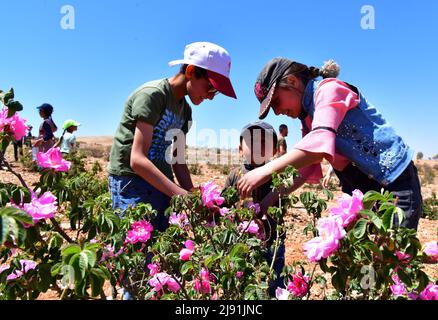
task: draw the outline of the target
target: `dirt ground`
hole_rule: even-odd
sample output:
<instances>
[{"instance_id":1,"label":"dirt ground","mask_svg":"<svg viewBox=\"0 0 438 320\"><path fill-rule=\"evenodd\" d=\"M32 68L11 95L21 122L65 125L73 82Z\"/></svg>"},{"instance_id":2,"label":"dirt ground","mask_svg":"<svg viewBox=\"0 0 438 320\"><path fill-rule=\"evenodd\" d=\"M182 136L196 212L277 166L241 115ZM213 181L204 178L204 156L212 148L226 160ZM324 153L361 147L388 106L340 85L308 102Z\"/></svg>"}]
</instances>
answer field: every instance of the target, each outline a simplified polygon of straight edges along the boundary
<instances>
[{"instance_id":1,"label":"dirt ground","mask_svg":"<svg viewBox=\"0 0 438 320\"><path fill-rule=\"evenodd\" d=\"M304 235L303 230L310 221L310 218L304 208L297 208L288 212L285 220L287 225L286 250L286 263L290 264L295 261L306 260L302 248L303 244L312 237ZM112 137L79 137L80 149L84 151L87 155L87 168L91 168L92 164L97 160L105 170L112 141ZM419 170L422 183L422 190L423 198L427 198L431 196L433 192L438 194L438 177L430 177L432 171L438 176L438 161L434 160L417 160L416 165ZM192 176L193 184L197 186L208 181L213 181L218 185L222 187L226 178L222 167L211 165L200 157L200 164L197 168L199 173ZM420 219L418 231L418 237L422 243L438 239L438 220ZM10 147L6 154L6 158L14 169L21 174L30 185L39 180L39 175L24 168L21 163L12 161L13 159L12 148ZM3 170L0 171L0 181L4 183L19 183L18 179L10 173ZM436 265L427 265L425 271L430 275L436 278L438 277L438 269ZM52 290L38 297L41 299L59 299L58 294ZM322 293L318 288L314 288L312 294L312 298L317 299L321 297ZM336 197L342 194L339 190L334 191L335 199L329 203L329 208L336 204ZM109 286L105 286L105 290L108 296L110 295ZM307 266L308 272L312 272L313 264ZM307 190L319 192L315 188L311 187ZM105 171L100 174L102 178L106 176ZM324 172L327 166L323 166ZM424 174L429 175L429 177L425 177ZM430 168L424 169L425 166Z\"/></svg>"}]
</instances>

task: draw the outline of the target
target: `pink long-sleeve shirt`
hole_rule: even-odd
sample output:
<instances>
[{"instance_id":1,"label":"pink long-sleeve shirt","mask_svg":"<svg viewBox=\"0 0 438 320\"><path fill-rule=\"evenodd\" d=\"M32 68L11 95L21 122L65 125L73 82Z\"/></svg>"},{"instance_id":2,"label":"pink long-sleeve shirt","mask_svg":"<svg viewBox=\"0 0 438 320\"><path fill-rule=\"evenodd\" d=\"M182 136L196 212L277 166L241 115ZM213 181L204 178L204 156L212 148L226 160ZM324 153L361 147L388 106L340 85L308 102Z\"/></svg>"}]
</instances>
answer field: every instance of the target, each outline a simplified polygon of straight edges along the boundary
<instances>
[{"instance_id":1,"label":"pink long-sleeve shirt","mask_svg":"<svg viewBox=\"0 0 438 320\"><path fill-rule=\"evenodd\" d=\"M334 78L328 78L321 81L316 90L314 97L315 109L313 119L308 115L304 120L307 128L328 127L336 131L348 111L359 104L359 97L357 93L350 89L346 83ZM316 153L324 153L324 157L329 161L334 168L340 171L344 169L350 162L350 160L336 151L335 142L336 134L326 129L318 129L309 132L306 128L302 127L302 134L303 138L293 147L301 150ZM303 168L299 170L300 174L305 178L307 183L318 183L322 177L322 172L320 163L316 163Z\"/></svg>"}]
</instances>

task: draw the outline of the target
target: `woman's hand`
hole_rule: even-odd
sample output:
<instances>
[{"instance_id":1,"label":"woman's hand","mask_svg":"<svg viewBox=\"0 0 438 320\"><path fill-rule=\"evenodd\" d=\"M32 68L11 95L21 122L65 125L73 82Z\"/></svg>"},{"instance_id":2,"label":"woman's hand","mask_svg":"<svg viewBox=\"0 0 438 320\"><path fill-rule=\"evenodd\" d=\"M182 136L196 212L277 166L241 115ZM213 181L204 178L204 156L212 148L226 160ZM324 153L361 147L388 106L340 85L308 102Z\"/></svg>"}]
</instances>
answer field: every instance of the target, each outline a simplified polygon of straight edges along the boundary
<instances>
[{"instance_id":1,"label":"woman's hand","mask_svg":"<svg viewBox=\"0 0 438 320\"><path fill-rule=\"evenodd\" d=\"M245 198L251 195L252 191L256 188L269 180L270 174L267 169L263 166L253 170L247 173L238 180L237 186L241 197Z\"/></svg>"}]
</instances>

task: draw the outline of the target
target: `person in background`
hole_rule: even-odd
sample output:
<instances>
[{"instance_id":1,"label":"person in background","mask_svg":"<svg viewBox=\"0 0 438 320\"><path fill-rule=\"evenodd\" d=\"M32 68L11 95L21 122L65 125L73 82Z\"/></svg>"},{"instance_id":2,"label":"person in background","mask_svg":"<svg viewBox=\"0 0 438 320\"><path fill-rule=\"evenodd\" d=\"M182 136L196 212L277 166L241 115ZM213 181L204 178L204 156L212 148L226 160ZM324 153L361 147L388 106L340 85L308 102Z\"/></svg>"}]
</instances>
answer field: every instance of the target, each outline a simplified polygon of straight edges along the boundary
<instances>
[{"instance_id":1,"label":"person in background","mask_svg":"<svg viewBox=\"0 0 438 320\"><path fill-rule=\"evenodd\" d=\"M287 153L287 146L286 139L285 139L288 135L288 129L287 125L283 124L282 123L279 127L279 136L277 146L277 152L276 157L279 157Z\"/></svg>"},{"instance_id":2,"label":"person in background","mask_svg":"<svg viewBox=\"0 0 438 320\"><path fill-rule=\"evenodd\" d=\"M50 148L54 146L55 142L55 137L53 133L57 131L57 127L52 118L53 106L47 103L45 103L38 107L40 116L44 119L39 129L39 134L38 138L35 142L34 146L38 148L38 152L47 152Z\"/></svg>"},{"instance_id":3,"label":"person in background","mask_svg":"<svg viewBox=\"0 0 438 320\"><path fill-rule=\"evenodd\" d=\"M22 158L23 154L23 139L25 138L23 138L19 140L15 140L13 143L14 151L14 160L16 161L20 160L19 159L18 155L20 154Z\"/></svg>"},{"instance_id":4,"label":"person in background","mask_svg":"<svg viewBox=\"0 0 438 320\"><path fill-rule=\"evenodd\" d=\"M24 140L24 144L30 148L32 148L32 138L33 140L32 132L31 132L33 128L30 124L28 127L28 133L25 137Z\"/></svg>"},{"instance_id":5,"label":"person in background","mask_svg":"<svg viewBox=\"0 0 438 320\"><path fill-rule=\"evenodd\" d=\"M66 155L76 150L76 137L74 133L78 128L79 125L80 127L80 123L74 120L70 119L71 120L66 120L63 125L64 132L63 133L60 139L61 143L61 151L63 155Z\"/></svg>"}]
</instances>

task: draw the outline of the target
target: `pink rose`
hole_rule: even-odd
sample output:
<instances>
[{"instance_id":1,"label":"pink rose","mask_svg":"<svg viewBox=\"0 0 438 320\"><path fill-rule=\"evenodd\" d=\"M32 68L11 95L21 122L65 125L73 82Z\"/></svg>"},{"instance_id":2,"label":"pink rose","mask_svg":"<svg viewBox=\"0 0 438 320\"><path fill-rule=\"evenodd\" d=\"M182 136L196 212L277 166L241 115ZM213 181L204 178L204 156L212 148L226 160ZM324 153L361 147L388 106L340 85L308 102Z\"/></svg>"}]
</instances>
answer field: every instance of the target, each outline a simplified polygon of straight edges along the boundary
<instances>
[{"instance_id":1,"label":"pink rose","mask_svg":"<svg viewBox=\"0 0 438 320\"><path fill-rule=\"evenodd\" d=\"M225 207L221 208L219 210L221 216L223 217L227 216L230 211L231 210Z\"/></svg>"},{"instance_id":2,"label":"pink rose","mask_svg":"<svg viewBox=\"0 0 438 320\"><path fill-rule=\"evenodd\" d=\"M306 255L310 261L315 262L319 261L322 258L326 258L338 250L340 244L340 240L346 235L346 233L342 226L342 220L338 218L332 217L324 218L319 220L317 228L319 232L319 237L314 238L304 244L304 250Z\"/></svg>"},{"instance_id":3,"label":"pink rose","mask_svg":"<svg viewBox=\"0 0 438 320\"><path fill-rule=\"evenodd\" d=\"M42 152L38 152L37 157L37 159L38 165L44 168L51 168L55 170L56 171L66 172L70 169L71 165L71 162L62 159L62 154L60 150L60 148L56 147L57 148L52 148L47 151L46 153Z\"/></svg>"},{"instance_id":4,"label":"pink rose","mask_svg":"<svg viewBox=\"0 0 438 320\"><path fill-rule=\"evenodd\" d=\"M208 182L202 185L201 186L201 191L202 199L203 203L206 207L211 208L215 205L219 205L223 204L224 200L224 198L220 196L220 191L217 185L216 185L212 182Z\"/></svg>"},{"instance_id":5,"label":"pink rose","mask_svg":"<svg viewBox=\"0 0 438 320\"><path fill-rule=\"evenodd\" d=\"M174 211L169 218L169 224L177 225L181 228L182 228L186 227L189 223L186 213L185 215L184 213L176 214Z\"/></svg>"},{"instance_id":6,"label":"pink rose","mask_svg":"<svg viewBox=\"0 0 438 320\"><path fill-rule=\"evenodd\" d=\"M190 260L191 256L194 252L195 245L193 241L191 240L187 240L185 243L185 247L187 248L182 249L179 254L180 256L179 260L186 261Z\"/></svg>"},{"instance_id":7,"label":"pink rose","mask_svg":"<svg viewBox=\"0 0 438 320\"><path fill-rule=\"evenodd\" d=\"M347 227L351 223L357 219L359 211L363 209L363 202L362 204L363 197L363 193L357 189L353 191L352 196L343 193L342 197L338 197L338 203L339 207L333 208L330 210L333 217L338 217L342 219L342 226Z\"/></svg>"},{"instance_id":8,"label":"pink rose","mask_svg":"<svg viewBox=\"0 0 438 320\"><path fill-rule=\"evenodd\" d=\"M432 241L425 243L424 247L423 252L434 261L438 261L438 242L436 241Z\"/></svg>"},{"instance_id":9,"label":"pink rose","mask_svg":"<svg viewBox=\"0 0 438 320\"><path fill-rule=\"evenodd\" d=\"M31 260L20 260L21 269L20 270L16 270L11 274L7 276L7 280L11 280L16 279L27 273L30 270L35 269L37 265L36 262L35 262ZM9 269L9 265L6 269L3 265L3 271L7 269ZM1 270L0 272L1 274Z\"/></svg>"},{"instance_id":10,"label":"pink rose","mask_svg":"<svg viewBox=\"0 0 438 320\"><path fill-rule=\"evenodd\" d=\"M165 272L160 272L162 273L157 273L153 276L154 277L148 281L149 285L153 287L156 292L158 292L165 289L166 288L171 291L174 292L178 292L181 288L176 280Z\"/></svg>"},{"instance_id":11,"label":"pink rose","mask_svg":"<svg viewBox=\"0 0 438 320\"><path fill-rule=\"evenodd\" d=\"M31 194L31 202L23 204L22 209L32 216L34 223L36 223L40 220L49 219L54 217L57 210L57 205L56 198L51 192L47 191L42 195L38 198L33 191Z\"/></svg>"},{"instance_id":12,"label":"pink rose","mask_svg":"<svg viewBox=\"0 0 438 320\"><path fill-rule=\"evenodd\" d=\"M8 132L13 134L15 140L20 140L27 134L28 128L26 124L27 120L19 117L17 112L12 116L8 118L7 119L8 109L6 108L1 111L0 112L0 132Z\"/></svg>"},{"instance_id":13,"label":"pink rose","mask_svg":"<svg viewBox=\"0 0 438 320\"><path fill-rule=\"evenodd\" d=\"M257 223L253 221L252 220L250 224L248 221L243 221L245 222L240 223L238 227L239 232L246 232L252 234L258 234L259 230L259 227Z\"/></svg>"},{"instance_id":14,"label":"pink rose","mask_svg":"<svg viewBox=\"0 0 438 320\"><path fill-rule=\"evenodd\" d=\"M310 276L303 276L301 272L298 272L296 275L292 276L292 280L288 282L288 286L287 287L288 291L294 295L295 296L300 298L307 294L309 287Z\"/></svg>"},{"instance_id":15,"label":"pink rose","mask_svg":"<svg viewBox=\"0 0 438 320\"><path fill-rule=\"evenodd\" d=\"M402 296L407 294L406 286L401 282L397 275L394 274L392 277L393 282L394 280L394 285L391 285L390 288L391 291L394 296Z\"/></svg>"},{"instance_id":16,"label":"pink rose","mask_svg":"<svg viewBox=\"0 0 438 320\"><path fill-rule=\"evenodd\" d=\"M250 201L244 205L249 209L255 210L254 211L257 216L260 212L260 205L257 203L255 203L251 201Z\"/></svg>"},{"instance_id":17,"label":"pink rose","mask_svg":"<svg viewBox=\"0 0 438 320\"><path fill-rule=\"evenodd\" d=\"M137 221L132 224L131 229L132 230L129 230L125 241L128 243L135 244L135 243L140 242L144 243L148 241L150 239L153 228L151 224L148 221L144 220L140 220L142 221Z\"/></svg>"},{"instance_id":18,"label":"pink rose","mask_svg":"<svg viewBox=\"0 0 438 320\"><path fill-rule=\"evenodd\" d=\"M181 289L180 285L178 283L174 278L170 277L169 277L166 284L167 284L167 288L171 291L176 293L177 292Z\"/></svg>"},{"instance_id":19,"label":"pink rose","mask_svg":"<svg viewBox=\"0 0 438 320\"><path fill-rule=\"evenodd\" d=\"M277 288L275 292L277 300L289 300L289 298L290 294L288 290L278 287Z\"/></svg>"},{"instance_id":20,"label":"pink rose","mask_svg":"<svg viewBox=\"0 0 438 320\"><path fill-rule=\"evenodd\" d=\"M219 209L220 214L222 217L226 217L229 221L234 222L234 218L232 214L230 212L231 210L225 207Z\"/></svg>"},{"instance_id":21,"label":"pink rose","mask_svg":"<svg viewBox=\"0 0 438 320\"><path fill-rule=\"evenodd\" d=\"M420 299L423 300L438 300L438 285L436 285L432 283L430 283L420 294Z\"/></svg>"},{"instance_id":22,"label":"pink rose","mask_svg":"<svg viewBox=\"0 0 438 320\"><path fill-rule=\"evenodd\" d=\"M147 267L150 271L150 276L153 276L158 273L159 269L159 266L156 264L148 264Z\"/></svg>"},{"instance_id":23,"label":"pink rose","mask_svg":"<svg viewBox=\"0 0 438 320\"><path fill-rule=\"evenodd\" d=\"M396 257L402 262L406 263L411 257L409 254L403 253L397 250L395 252Z\"/></svg>"},{"instance_id":24,"label":"pink rose","mask_svg":"<svg viewBox=\"0 0 438 320\"><path fill-rule=\"evenodd\" d=\"M324 239L331 239L331 238L339 240L345 237L346 233L342 226L342 220L333 217L330 217L326 218L322 218L318 220L317 227L320 236Z\"/></svg>"},{"instance_id":25,"label":"pink rose","mask_svg":"<svg viewBox=\"0 0 438 320\"><path fill-rule=\"evenodd\" d=\"M193 284L195 291L205 294L211 294L210 277L208 270L204 268L202 268L200 274L200 279L196 278Z\"/></svg>"}]
</instances>

